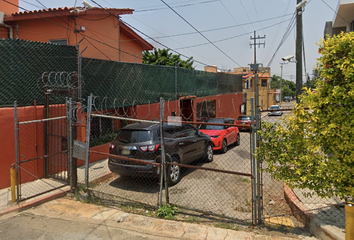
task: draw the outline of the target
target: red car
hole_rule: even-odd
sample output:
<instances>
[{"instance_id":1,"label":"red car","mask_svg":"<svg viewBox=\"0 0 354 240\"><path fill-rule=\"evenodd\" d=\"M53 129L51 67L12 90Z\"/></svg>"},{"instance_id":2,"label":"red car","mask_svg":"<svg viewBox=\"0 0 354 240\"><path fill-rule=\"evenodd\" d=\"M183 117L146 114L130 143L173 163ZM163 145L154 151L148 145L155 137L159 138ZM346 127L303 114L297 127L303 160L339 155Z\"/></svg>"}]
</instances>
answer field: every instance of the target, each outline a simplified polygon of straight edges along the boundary
<instances>
[{"instance_id":1,"label":"red car","mask_svg":"<svg viewBox=\"0 0 354 240\"><path fill-rule=\"evenodd\" d=\"M201 124L199 127L199 131L210 136L214 145L213 150L219 150L223 153L226 153L228 149L228 146L234 144L237 146L241 145L240 144L240 136L238 127L234 126L211 125L205 124ZM233 118L214 118L206 121L206 123L221 124L235 124L235 122Z\"/></svg>"},{"instance_id":2,"label":"red car","mask_svg":"<svg viewBox=\"0 0 354 240\"><path fill-rule=\"evenodd\" d=\"M239 116L236 122L236 123L238 126L239 130L250 131L251 129L251 116L247 115L243 115ZM254 120L254 127L256 124L256 120Z\"/></svg>"}]
</instances>

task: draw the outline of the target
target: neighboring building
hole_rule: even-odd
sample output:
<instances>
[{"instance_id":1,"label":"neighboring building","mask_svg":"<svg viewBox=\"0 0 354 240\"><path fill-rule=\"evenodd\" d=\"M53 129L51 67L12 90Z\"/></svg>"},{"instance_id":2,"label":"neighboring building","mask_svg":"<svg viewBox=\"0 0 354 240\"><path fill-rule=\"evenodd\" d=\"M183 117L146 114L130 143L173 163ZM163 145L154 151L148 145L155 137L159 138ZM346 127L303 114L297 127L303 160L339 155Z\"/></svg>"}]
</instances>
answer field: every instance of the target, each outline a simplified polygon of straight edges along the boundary
<instances>
[{"instance_id":1,"label":"neighboring building","mask_svg":"<svg viewBox=\"0 0 354 240\"><path fill-rule=\"evenodd\" d=\"M270 89L270 68L261 68L258 74L259 82L259 104L261 109L265 110L271 105L276 104L277 100L277 96L279 93L274 89ZM239 68L235 68L233 72L224 72L224 73L236 75L242 75L243 79L243 91L244 95L245 109L244 114L251 115L251 108L250 99L255 98L255 94L254 73L247 67L241 67ZM219 72L216 66L205 66L203 71L214 72Z\"/></svg>"},{"instance_id":2,"label":"neighboring building","mask_svg":"<svg viewBox=\"0 0 354 240\"><path fill-rule=\"evenodd\" d=\"M80 45L80 50L83 57L102 59L106 59L116 61L142 63L142 52L145 50L152 50L153 46L137 34L119 19L120 16L126 14L132 14L134 10L130 9L104 9L95 7L91 9L80 7L73 8L69 7L20 12L18 8L19 0L9 0L13 5L0 0L0 38L11 38L68 45Z\"/></svg>"},{"instance_id":3,"label":"neighboring building","mask_svg":"<svg viewBox=\"0 0 354 240\"><path fill-rule=\"evenodd\" d=\"M276 97L278 93L277 93L275 89L271 89L270 86L270 69L266 69L266 70L267 71L258 73L259 95L259 105L262 110L268 109L269 106L275 104L276 102ZM247 95L247 103L246 110L247 110L246 114L249 115L251 114L251 108L250 101L248 101L252 98L255 98L255 74L251 72L247 75L243 76L244 89L244 93L248 94Z\"/></svg>"},{"instance_id":4,"label":"neighboring building","mask_svg":"<svg viewBox=\"0 0 354 240\"><path fill-rule=\"evenodd\" d=\"M329 21L325 23L325 24L324 36L328 35L327 34L331 36L336 35L342 32L347 32L354 31L354 0L339 0L337 8L335 12L333 21Z\"/></svg>"}]
</instances>

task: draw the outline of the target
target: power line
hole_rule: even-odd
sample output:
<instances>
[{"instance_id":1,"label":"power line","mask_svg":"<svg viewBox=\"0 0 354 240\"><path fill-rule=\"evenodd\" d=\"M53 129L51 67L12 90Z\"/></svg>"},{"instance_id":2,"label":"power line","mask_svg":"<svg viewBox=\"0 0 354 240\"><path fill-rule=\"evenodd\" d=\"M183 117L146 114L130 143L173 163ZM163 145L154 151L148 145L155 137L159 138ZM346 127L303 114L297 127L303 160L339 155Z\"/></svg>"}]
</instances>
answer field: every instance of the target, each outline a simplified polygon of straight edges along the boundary
<instances>
[{"instance_id":1,"label":"power line","mask_svg":"<svg viewBox=\"0 0 354 240\"><path fill-rule=\"evenodd\" d=\"M219 1L224 8L229 14L238 25L239 23L238 22L230 12L225 6L221 0L219 0ZM245 32L247 31L242 27L242 28L244 31Z\"/></svg>"},{"instance_id":2,"label":"power line","mask_svg":"<svg viewBox=\"0 0 354 240\"><path fill-rule=\"evenodd\" d=\"M133 26L126 22L122 20L119 20L122 22L132 29L136 31L142 35L143 35L149 39L172 51L173 52L179 54L179 55L184 57L188 59L189 57L185 55L180 53L175 50L168 47L162 43L149 36ZM117 18L119 18L113 14L106 8L105 8L99 4L94 0L91 0L91 2L92 2L99 6L99 7L107 12L113 16ZM208 66L208 64L206 64L197 60L193 59L193 61L199 63L203 65Z\"/></svg>"},{"instance_id":3,"label":"power line","mask_svg":"<svg viewBox=\"0 0 354 240\"><path fill-rule=\"evenodd\" d=\"M216 28L212 29L204 30L199 31L203 33L207 32L211 32L215 31L228 29L237 27L241 27L247 25L255 23L263 22L276 19L279 18L281 18L292 15L294 14L285 14L287 15L277 16L279 17L274 17L262 20L251 22L253 23L241 23L243 24L229 26ZM197 34L196 32L187 32L189 33L184 33L171 35L165 36L153 37L156 39L160 38L175 37L190 35ZM260 28L263 29L267 29L265 28ZM285 21L287 21L286 19ZM283 20L282 22L284 22Z\"/></svg>"},{"instance_id":4,"label":"power line","mask_svg":"<svg viewBox=\"0 0 354 240\"><path fill-rule=\"evenodd\" d=\"M241 65L234 60L228 55L217 46L204 35L197 29L185 19L172 8L166 3L162 0L160 0L174 12L190 26L202 36L211 44L226 56L232 61L236 64L241 67Z\"/></svg>"},{"instance_id":5,"label":"power line","mask_svg":"<svg viewBox=\"0 0 354 240\"><path fill-rule=\"evenodd\" d=\"M295 10L295 13L294 13L292 18L288 26L288 27L285 32L282 39L273 55L271 59L267 65L268 68L273 61L275 57L275 56L279 50L282 45L283 45L285 41L288 37L292 30L295 26L295 24L296 14L297 14Z\"/></svg>"},{"instance_id":6,"label":"power line","mask_svg":"<svg viewBox=\"0 0 354 240\"><path fill-rule=\"evenodd\" d=\"M347 23L350 24L350 22L349 22L341 16L338 14L339 13L334 10L333 9L333 8L328 5L324 0L321 0L324 4L330 8L335 14L336 15L340 17L342 19Z\"/></svg>"},{"instance_id":7,"label":"power line","mask_svg":"<svg viewBox=\"0 0 354 240\"><path fill-rule=\"evenodd\" d=\"M239 37L251 34L252 33L254 32L248 32L243 34L242 34L226 38L214 41L213 41L214 43L219 42L225 41ZM182 48L178 48L177 50L188 48L196 47L209 44L210 43L200 43L202 44L198 44ZM281 21L281 22L273 24L267 27L261 28L263 29L259 29L256 31L264 30L275 26L283 23L284 21L283 21ZM285 21L288 21L292 19L293 18L286 20Z\"/></svg>"},{"instance_id":8,"label":"power line","mask_svg":"<svg viewBox=\"0 0 354 240\"><path fill-rule=\"evenodd\" d=\"M192 3L176 6L174 6L174 8L187 7L197 5L208 3L216 2L217 1L221 1L219 0L207 0L209 1L205 1L197 3ZM167 9L169 8L163 7L159 8L150 9L142 10L137 10L134 12L139 12L154 11Z\"/></svg>"}]
</instances>

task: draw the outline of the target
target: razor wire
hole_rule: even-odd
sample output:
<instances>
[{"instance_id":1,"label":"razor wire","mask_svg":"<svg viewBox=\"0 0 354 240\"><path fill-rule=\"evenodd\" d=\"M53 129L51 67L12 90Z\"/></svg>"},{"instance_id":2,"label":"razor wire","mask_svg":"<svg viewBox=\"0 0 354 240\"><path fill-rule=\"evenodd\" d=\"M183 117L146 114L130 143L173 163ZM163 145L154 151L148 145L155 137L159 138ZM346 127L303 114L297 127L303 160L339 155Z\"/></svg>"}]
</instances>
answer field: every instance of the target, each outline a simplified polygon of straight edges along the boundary
<instances>
[{"instance_id":1,"label":"razor wire","mask_svg":"<svg viewBox=\"0 0 354 240\"><path fill-rule=\"evenodd\" d=\"M143 103L136 99L131 100L127 99L113 98L97 96L93 96L92 107L92 111L97 114L106 114L114 116L134 118L135 119L149 119L153 116L152 112L158 112L160 108L160 103L157 102L153 103L149 101L147 103ZM191 113L185 113L181 104L181 100L167 99L165 107L166 111L165 115L167 116L174 112L178 113L179 116L187 121L193 120L194 115L198 120L202 119L202 111L210 108L209 103L210 99L205 98L201 98L198 102L204 104L198 113L195 107L190 108ZM236 114L237 112L234 100L232 98L232 103L229 107L229 109L227 112L223 112L221 105L221 101L219 98L216 102L217 105L215 114L224 117L230 117L232 113ZM136 107L143 105L147 113L143 116L139 115ZM216 116L210 116L207 110L207 118L209 119ZM82 109L81 113L85 111L86 107L81 106ZM192 105L194 105L194 99L190 99Z\"/></svg>"},{"instance_id":2,"label":"razor wire","mask_svg":"<svg viewBox=\"0 0 354 240\"><path fill-rule=\"evenodd\" d=\"M61 71L53 71L49 72L43 72L43 73L40 79L40 83L46 88L53 89L78 89L83 87L84 85L84 80L83 76L79 76L76 71L71 72Z\"/></svg>"}]
</instances>

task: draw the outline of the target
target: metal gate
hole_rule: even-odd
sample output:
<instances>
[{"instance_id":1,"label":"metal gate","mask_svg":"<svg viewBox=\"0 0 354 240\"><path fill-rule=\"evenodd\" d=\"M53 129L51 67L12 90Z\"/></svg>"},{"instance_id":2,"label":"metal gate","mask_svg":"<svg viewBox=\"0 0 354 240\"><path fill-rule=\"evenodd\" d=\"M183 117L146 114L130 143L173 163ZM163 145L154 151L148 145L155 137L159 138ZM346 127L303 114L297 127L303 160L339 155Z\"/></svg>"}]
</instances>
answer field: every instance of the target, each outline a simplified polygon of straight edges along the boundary
<instances>
[{"instance_id":1,"label":"metal gate","mask_svg":"<svg viewBox=\"0 0 354 240\"><path fill-rule=\"evenodd\" d=\"M152 165L157 164L157 169L171 168L171 165L178 166L183 169L181 174L182 178L180 182L173 186L168 186L163 178L144 178L138 175L129 177L117 174L112 174L108 168L108 158L117 156L107 153L110 141L103 136L101 145L90 149L86 148L87 153L86 168L86 179L85 184L88 190L103 200L110 200L112 204L142 208L149 206L153 208L167 203L176 205L181 208L191 210L199 216L206 216L206 218L218 218L233 222L239 222L257 224L261 221L262 214L261 209L262 200L259 182L260 176L257 176L257 169L252 152L255 140L252 132L240 132L242 144L230 145L226 154L216 150L213 162L197 161L189 164L175 163L171 164L168 160L158 160L152 163L131 158L124 158L123 163L127 165L145 164ZM94 118L100 118L102 123L107 122L112 128L112 133L124 126L125 121L130 123L141 122L161 123L170 117L165 114L163 98L156 106L160 114L159 120L154 121L129 117L126 110L123 115L121 109L103 109L102 104L92 103L93 98L89 96L87 114L87 131L92 133L87 135L86 143L90 143L98 135L99 125L91 129L90 125ZM200 122L187 122L196 125L203 124ZM165 140L161 140L160 146L164 145ZM183 115L184 111L178 111Z\"/></svg>"},{"instance_id":2,"label":"metal gate","mask_svg":"<svg viewBox=\"0 0 354 240\"><path fill-rule=\"evenodd\" d=\"M67 185L68 179L68 159L67 128L66 104L55 104L50 106L47 110L49 114L47 118L37 119L19 122L18 119L23 117L23 113L28 107L18 107L15 101L15 132L17 187L17 202L25 200ZM33 106L33 112L37 115L39 108L46 109L42 107Z\"/></svg>"},{"instance_id":3,"label":"metal gate","mask_svg":"<svg viewBox=\"0 0 354 240\"><path fill-rule=\"evenodd\" d=\"M70 96L77 101L78 97L78 78L76 72L51 72L42 74L42 82L44 90L44 100L43 105L37 105L34 101L34 106L18 107L16 101L14 105L15 115L16 168L17 182L17 202L63 187L71 183L76 185L76 181L69 181L69 179L76 179L76 168L69 167L76 166L76 159L69 156L70 149L72 149L73 141L77 138L76 129L72 124L69 117L68 100ZM20 122L19 119L26 119ZM28 113L33 111L33 115ZM73 169L73 171L68 170Z\"/></svg>"}]
</instances>

